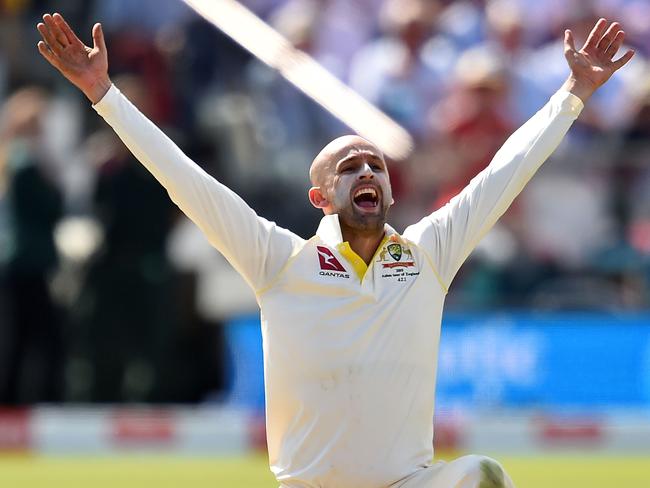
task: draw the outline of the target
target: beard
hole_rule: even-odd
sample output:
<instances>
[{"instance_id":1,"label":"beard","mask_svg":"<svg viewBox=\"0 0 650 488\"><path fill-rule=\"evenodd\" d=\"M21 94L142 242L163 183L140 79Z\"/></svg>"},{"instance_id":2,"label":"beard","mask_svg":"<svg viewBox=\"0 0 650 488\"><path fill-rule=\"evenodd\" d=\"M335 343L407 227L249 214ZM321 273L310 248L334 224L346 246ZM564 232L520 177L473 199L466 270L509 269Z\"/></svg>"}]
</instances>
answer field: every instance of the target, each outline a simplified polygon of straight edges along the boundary
<instances>
[{"instance_id":1,"label":"beard","mask_svg":"<svg viewBox=\"0 0 650 488\"><path fill-rule=\"evenodd\" d=\"M387 217L390 206L383 203L379 211L371 214L362 212L352 203L345 207L338 211L340 226L362 234L373 234L384 230L384 226L387 221Z\"/></svg>"}]
</instances>

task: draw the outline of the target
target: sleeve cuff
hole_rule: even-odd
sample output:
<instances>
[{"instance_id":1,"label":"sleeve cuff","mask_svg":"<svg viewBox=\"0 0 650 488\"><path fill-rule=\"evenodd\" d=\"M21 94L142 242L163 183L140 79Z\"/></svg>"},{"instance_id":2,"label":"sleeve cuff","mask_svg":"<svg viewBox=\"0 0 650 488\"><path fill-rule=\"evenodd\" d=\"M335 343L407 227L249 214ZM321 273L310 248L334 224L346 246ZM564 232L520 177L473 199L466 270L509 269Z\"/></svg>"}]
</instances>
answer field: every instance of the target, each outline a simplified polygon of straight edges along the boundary
<instances>
[{"instance_id":1,"label":"sleeve cuff","mask_svg":"<svg viewBox=\"0 0 650 488\"><path fill-rule=\"evenodd\" d=\"M573 94L565 90L560 90L553 95L552 99L557 102L560 107L561 111L567 111L571 113L576 118L578 117L584 108L584 103L580 98Z\"/></svg>"},{"instance_id":2,"label":"sleeve cuff","mask_svg":"<svg viewBox=\"0 0 650 488\"><path fill-rule=\"evenodd\" d=\"M113 83L102 99L95 104L92 105L92 107L99 115L104 116L111 112L110 111L111 107L115 105L115 101L119 96L121 92L119 90Z\"/></svg>"}]
</instances>

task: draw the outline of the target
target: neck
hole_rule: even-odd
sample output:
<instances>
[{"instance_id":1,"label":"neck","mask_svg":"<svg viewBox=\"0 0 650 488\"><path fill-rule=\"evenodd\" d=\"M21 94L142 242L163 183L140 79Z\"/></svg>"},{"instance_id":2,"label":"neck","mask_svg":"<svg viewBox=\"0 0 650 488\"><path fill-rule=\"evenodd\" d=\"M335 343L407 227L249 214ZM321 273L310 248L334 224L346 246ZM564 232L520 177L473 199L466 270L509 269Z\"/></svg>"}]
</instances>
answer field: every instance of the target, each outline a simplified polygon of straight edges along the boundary
<instances>
[{"instance_id":1,"label":"neck","mask_svg":"<svg viewBox=\"0 0 650 488\"><path fill-rule=\"evenodd\" d=\"M384 228L375 231L361 232L342 225L341 228L343 241L347 241L349 243L350 247L358 256L362 258L366 265L369 265L376 251L384 236Z\"/></svg>"}]
</instances>

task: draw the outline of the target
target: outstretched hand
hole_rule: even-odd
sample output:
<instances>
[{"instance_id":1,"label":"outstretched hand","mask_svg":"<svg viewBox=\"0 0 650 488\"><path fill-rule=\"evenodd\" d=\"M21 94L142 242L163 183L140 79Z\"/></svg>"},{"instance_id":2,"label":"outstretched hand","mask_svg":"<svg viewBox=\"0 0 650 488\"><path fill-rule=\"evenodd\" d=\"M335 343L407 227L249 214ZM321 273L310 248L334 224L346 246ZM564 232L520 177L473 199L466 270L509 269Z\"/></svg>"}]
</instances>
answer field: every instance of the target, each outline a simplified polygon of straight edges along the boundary
<instances>
[{"instance_id":1,"label":"outstretched hand","mask_svg":"<svg viewBox=\"0 0 650 488\"><path fill-rule=\"evenodd\" d=\"M630 61L634 54L634 50L629 50L622 56L616 60L612 59L624 43L625 33L618 22L613 22L608 28L608 20L601 18L594 27L584 45L580 50L576 50L573 35L570 30L565 30L564 47L564 54L571 70L571 74L565 85L566 89L585 101L617 71Z\"/></svg>"},{"instance_id":2,"label":"outstretched hand","mask_svg":"<svg viewBox=\"0 0 650 488\"><path fill-rule=\"evenodd\" d=\"M107 51L101 26L98 22L92 29L93 48L86 46L77 36L60 14L56 13L52 15L46 13L43 17L43 23L38 23L37 28L43 39L38 44L38 50L45 59L62 73L65 77L82 91L93 103L97 103L103 97L110 87L111 83L108 74L108 66Z\"/></svg>"}]
</instances>

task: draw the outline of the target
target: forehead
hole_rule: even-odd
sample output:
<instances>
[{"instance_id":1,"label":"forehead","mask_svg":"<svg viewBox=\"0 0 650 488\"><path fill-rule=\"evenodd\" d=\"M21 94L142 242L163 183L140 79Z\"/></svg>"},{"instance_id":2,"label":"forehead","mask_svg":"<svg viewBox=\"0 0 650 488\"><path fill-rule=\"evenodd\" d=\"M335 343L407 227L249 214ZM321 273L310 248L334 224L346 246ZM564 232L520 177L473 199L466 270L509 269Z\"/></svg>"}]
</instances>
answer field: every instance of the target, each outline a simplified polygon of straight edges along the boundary
<instances>
[{"instance_id":1,"label":"forehead","mask_svg":"<svg viewBox=\"0 0 650 488\"><path fill-rule=\"evenodd\" d=\"M345 150L341 150L334 159L334 162L337 163L351 159L356 159L365 156L373 158L382 159L381 153L374 148L370 146L366 147L351 147Z\"/></svg>"},{"instance_id":2,"label":"forehead","mask_svg":"<svg viewBox=\"0 0 650 488\"><path fill-rule=\"evenodd\" d=\"M365 156L374 158L383 159L381 153L377 149L370 145L355 145L340 149L332 156L332 162L336 164L336 163Z\"/></svg>"},{"instance_id":3,"label":"forehead","mask_svg":"<svg viewBox=\"0 0 650 488\"><path fill-rule=\"evenodd\" d=\"M314 160L310 169L310 179L316 184L322 177L332 175L335 173L337 165L343 161L355 158L376 158L384 161L383 155L379 149L370 142L358 136L343 136L329 143L317 156Z\"/></svg>"}]
</instances>

